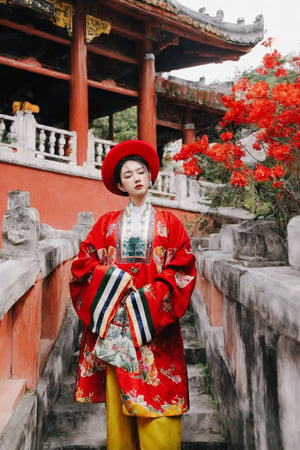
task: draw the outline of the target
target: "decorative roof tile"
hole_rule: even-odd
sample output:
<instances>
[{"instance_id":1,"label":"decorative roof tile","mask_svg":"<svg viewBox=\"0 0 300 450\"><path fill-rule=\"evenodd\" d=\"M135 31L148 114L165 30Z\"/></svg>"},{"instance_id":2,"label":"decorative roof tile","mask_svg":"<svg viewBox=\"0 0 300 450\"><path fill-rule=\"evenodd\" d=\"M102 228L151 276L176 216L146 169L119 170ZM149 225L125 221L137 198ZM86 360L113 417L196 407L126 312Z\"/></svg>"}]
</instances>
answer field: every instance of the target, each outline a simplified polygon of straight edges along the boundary
<instances>
[{"instance_id":1,"label":"decorative roof tile","mask_svg":"<svg viewBox=\"0 0 300 450\"><path fill-rule=\"evenodd\" d=\"M262 15L258 15L252 24L246 25L243 18L237 18L237 23L223 22L224 14L222 10L217 11L215 16L211 16L205 13L205 8L200 8L199 12L181 4L175 0L126 0L126 3L132 4L150 12L153 7L158 8L164 11L164 15L173 20L186 25L191 28L205 31L231 43L243 45L254 45L264 38L264 21Z\"/></svg>"}]
</instances>

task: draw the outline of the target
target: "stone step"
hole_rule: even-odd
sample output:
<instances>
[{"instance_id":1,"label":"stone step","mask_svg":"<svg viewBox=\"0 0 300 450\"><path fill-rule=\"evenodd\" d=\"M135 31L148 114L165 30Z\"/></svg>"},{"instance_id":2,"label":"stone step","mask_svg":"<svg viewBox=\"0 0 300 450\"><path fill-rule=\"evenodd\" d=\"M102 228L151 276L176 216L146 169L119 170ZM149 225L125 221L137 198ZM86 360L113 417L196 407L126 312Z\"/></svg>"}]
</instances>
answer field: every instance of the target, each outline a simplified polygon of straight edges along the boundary
<instances>
[{"instance_id":1,"label":"stone step","mask_svg":"<svg viewBox=\"0 0 300 450\"><path fill-rule=\"evenodd\" d=\"M183 327L187 325L194 325L196 321L196 314L194 311L190 310L188 310L180 319L180 323L181 327Z\"/></svg>"},{"instance_id":2,"label":"stone step","mask_svg":"<svg viewBox=\"0 0 300 450\"><path fill-rule=\"evenodd\" d=\"M201 346L198 340L199 339L195 339L185 343L184 346L184 350L186 362L189 365L197 364L201 364L205 365L206 363L206 355L205 348Z\"/></svg>"},{"instance_id":3,"label":"stone step","mask_svg":"<svg viewBox=\"0 0 300 450\"><path fill-rule=\"evenodd\" d=\"M213 405L207 393L209 378L205 365L206 361L205 349L199 342L194 325L194 314L190 312L186 318L181 323L184 342L188 373L190 397L190 411L182 417L182 443L181 450L228 450L227 444L221 434L218 411ZM49 419L49 431L48 436L41 450L106 450L105 404L79 403L73 402L73 394L79 354L78 347L73 355L68 374L64 379L60 389L59 398L55 403Z\"/></svg>"},{"instance_id":4,"label":"stone step","mask_svg":"<svg viewBox=\"0 0 300 450\"><path fill-rule=\"evenodd\" d=\"M76 350L73 354L71 358L71 360L68 372L70 373L74 373L76 377L79 355L79 350Z\"/></svg>"},{"instance_id":5,"label":"stone step","mask_svg":"<svg viewBox=\"0 0 300 450\"><path fill-rule=\"evenodd\" d=\"M187 413L183 415L182 420L182 427L187 433L191 432L206 433L204 432L220 434L221 430L218 411L212 404L210 397L206 394L199 395L193 391L190 395L190 409Z\"/></svg>"},{"instance_id":6,"label":"stone step","mask_svg":"<svg viewBox=\"0 0 300 450\"><path fill-rule=\"evenodd\" d=\"M90 433L71 433L68 435L54 436L50 436L47 441L43 446L42 450L106 450L106 435L97 431L91 435ZM191 435L191 432L187 437L183 432L182 439L181 450L229 450L228 446L224 439L220 436L209 433L195 433Z\"/></svg>"},{"instance_id":7,"label":"stone step","mask_svg":"<svg viewBox=\"0 0 300 450\"><path fill-rule=\"evenodd\" d=\"M192 433L190 432L186 433L183 429L182 438L181 450L230 450L225 440L221 435L212 433L202 433L196 432Z\"/></svg>"},{"instance_id":8,"label":"stone step","mask_svg":"<svg viewBox=\"0 0 300 450\"><path fill-rule=\"evenodd\" d=\"M67 402L63 399L59 399L54 405L50 414L48 423L49 427L48 433L51 434L56 433L61 434L65 433L67 434L76 430L76 432L88 432L93 433L97 430L103 432L106 430L105 407L104 403L80 403L72 401Z\"/></svg>"},{"instance_id":9,"label":"stone step","mask_svg":"<svg viewBox=\"0 0 300 450\"><path fill-rule=\"evenodd\" d=\"M42 450L106 450L106 432L100 431L96 429L93 433L89 432L77 432L63 433L49 434L47 440L44 444Z\"/></svg>"},{"instance_id":10,"label":"stone step","mask_svg":"<svg viewBox=\"0 0 300 450\"><path fill-rule=\"evenodd\" d=\"M186 325L182 327L181 326L181 330L184 343L187 343L196 339L197 339L197 332L195 327L193 326L195 325Z\"/></svg>"},{"instance_id":11,"label":"stone step","mask_svg":"<svg viewBox=\"0 0 300 450\"><path fill-rule=\"evenodd\" d=\"M72 373L68 375L64 378L63 382L60 387L59 398L60 401L70 402L73 398L74 392L75 383L76 373Z\"/></svg>"},{"instance_id":12,"label":"stone step","mask_svg":"<svg viewBox=\"0 0 300 450\"><path fill-rule=\"evenodd\" d=\"M199 394L203 394L208 392L206 392L206 388L208 377L206 367L201 365L187 365L188 377L189 391L192 392L196 392Z\"/></svg>"},{"instance_id":13,"label":"stone step","mask_svg":"<svg viewBox=\"0 0 300 450\"><path fill-rule=\"evenodd\" d=\"M105 434L95 431L93 434L89 433L71 433L68 435L50 436L44 445L42 450L106 450L106 438ZM182 439L181 450L229 450L228 446L222 437L220 436L209 433L198 433L190 434L187 437L183 432Z\"/></svg>"}]
</instances>

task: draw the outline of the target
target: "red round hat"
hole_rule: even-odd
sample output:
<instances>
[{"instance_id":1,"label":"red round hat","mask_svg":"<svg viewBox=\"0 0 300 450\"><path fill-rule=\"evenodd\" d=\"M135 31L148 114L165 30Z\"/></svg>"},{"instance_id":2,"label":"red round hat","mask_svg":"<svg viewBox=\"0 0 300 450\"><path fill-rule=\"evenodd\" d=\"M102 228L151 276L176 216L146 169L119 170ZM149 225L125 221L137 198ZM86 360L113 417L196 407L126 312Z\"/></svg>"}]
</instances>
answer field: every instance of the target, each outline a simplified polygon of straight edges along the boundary
<instances>
[{"instance_id":1,"label":"red round hat","mask_svg":"<svg viewBox=\"0 0 300 450\"><path fill-rule=\"evenodd\" d=\"M115 145L106 155L102 164L101 172L103 181L107 189L113 193L119 195L124 195L118 188L114 176L115 169L120 160L129 156L139 156L147 162L150 170L152 183L156 180L159 170L159 159L156 150L147 142L139 140L127 140Z\"/></svg>"}]
</instances>

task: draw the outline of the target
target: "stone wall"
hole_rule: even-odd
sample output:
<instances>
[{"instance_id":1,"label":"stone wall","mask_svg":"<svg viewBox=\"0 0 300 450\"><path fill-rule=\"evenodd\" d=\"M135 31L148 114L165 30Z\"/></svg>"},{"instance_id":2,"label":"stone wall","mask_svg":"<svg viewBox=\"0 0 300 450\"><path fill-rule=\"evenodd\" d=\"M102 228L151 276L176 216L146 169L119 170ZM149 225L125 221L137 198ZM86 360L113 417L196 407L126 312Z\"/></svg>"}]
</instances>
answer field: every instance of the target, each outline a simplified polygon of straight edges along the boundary
<instances>
[{"instance_id":1,"label":"stone wall","mask_svg":"<svg viewBox=\"0 0 300 450\"><path fill-rule=\"evenodd\" d=\"M246 222L239 225L224 225L220 233L209 236L207 249L197 248L198 278L191 305L197 313L199 334L206 346L207 355L215 396L218 402L226 433L232 449L241 450L265 449L272 450L294 450L299 447L300 439L299 417L300 413L300 233L300 217L296 217L290 221L288 229L288 250L277 234L275 224L267 222Z\"/></svg>"},{"instance_id":2,"label":"stone wall","mask_svg":"<svg viewBox=\"0 0 300 450\"><path fill-rule=\"evenodd\" d=\"M2 231L3 246L0 252L0 346L2 351L0 361L0 448L12 450L39 450L41 438L47 426L47 416L58 391L61 380L68 366L78 334L79 322L76 314L70 306L69 282L70 278L70 266L74 257L78 253L79 243L86 235L92 225L93 219L90 213L83 213L79 215L77 224L69 231L56 230L47 225L40 223L38 211L30 206L29 192L11 191L9 195L7 210L3 218Z\"/></svg>"}]
</instances>

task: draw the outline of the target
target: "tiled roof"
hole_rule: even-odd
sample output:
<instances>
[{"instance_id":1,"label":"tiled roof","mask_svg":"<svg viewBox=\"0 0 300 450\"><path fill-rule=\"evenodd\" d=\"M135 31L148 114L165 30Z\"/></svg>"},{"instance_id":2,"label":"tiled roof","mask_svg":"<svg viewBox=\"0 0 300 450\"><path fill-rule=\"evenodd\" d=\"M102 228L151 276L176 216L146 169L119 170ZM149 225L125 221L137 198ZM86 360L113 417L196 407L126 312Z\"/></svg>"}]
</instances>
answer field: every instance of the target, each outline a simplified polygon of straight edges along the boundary
<instances>
[{"instance_id":1,"label":"tiled roof","mask_svg":"<svg viewBox=\"0 0 300 450\"><path fill-rule=\"evenodd\" d=\"M204 87L197 86L197 83L172 77L167 79L159 75L156 75L156 94L161 95L178 100L185 103L186 102L195 106L204 106L219 110L225 110L225 109L222 103L222 98L224 94L223 90L218 91L210 89L208 86Z\"/></svg>"},{"instance_id":2,"label":"tiled roof","mask_svg":"<svg viewBox=\"0 0 300 450\"><path fill-rule=\"evenodd\" d=\"M197 30L201 30L217 36L221 39L237 44L246 45L253 45L263 39L264 33L264 22L262 14L257 16L253 24L246 25L243 18L238 18L236 23L223 22L223 18L224 14L222 10L217 11L215 16L211 16L205 13L205 8L200 8L200 11L195 11L185 6L174 0L126 0L126 3L131 4L150 12L154 7L162 10L164 15L170 19L185 25L189 28Z\"/></svg>"}]
</instances>

